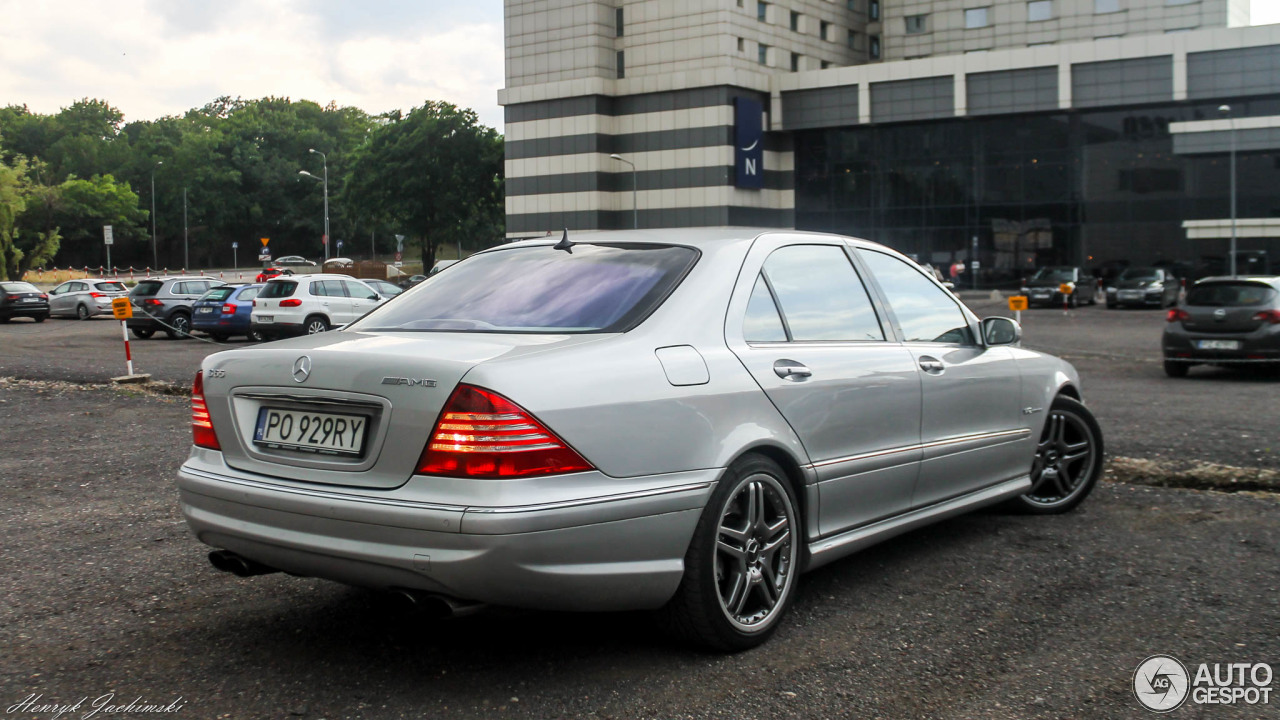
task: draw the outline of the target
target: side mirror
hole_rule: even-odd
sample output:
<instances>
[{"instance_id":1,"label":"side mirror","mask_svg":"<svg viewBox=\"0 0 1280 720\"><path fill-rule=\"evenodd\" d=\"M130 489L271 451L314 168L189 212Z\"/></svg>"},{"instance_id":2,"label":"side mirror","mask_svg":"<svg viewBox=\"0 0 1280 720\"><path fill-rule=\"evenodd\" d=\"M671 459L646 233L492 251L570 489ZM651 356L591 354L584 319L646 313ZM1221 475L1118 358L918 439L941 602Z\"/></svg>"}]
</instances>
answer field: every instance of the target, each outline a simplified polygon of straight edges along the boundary
<instances>
[{"instance_id":1,"label":"side mirror","mask_svg":"<svg viewBox=\"0 0 1280 720\"><path fill-rule=\"evenodd\" d=\"M1021 328L1019 324L1010 318L1002 317L991 317L983 319L981 326L984 344L988 346L1017 345L1021 340Z\"/></svg>"},{"instance_id":2,"label":"side mirror","mask_svg":"<svg viewBox=\"0 0 1280 720\"><path fill-rule=\"evenodd\" d=\"M376 301L382 298L381 297L381 296L377 294L373 294L369 296L365 299Z\"/></svg>"}]
</instances>

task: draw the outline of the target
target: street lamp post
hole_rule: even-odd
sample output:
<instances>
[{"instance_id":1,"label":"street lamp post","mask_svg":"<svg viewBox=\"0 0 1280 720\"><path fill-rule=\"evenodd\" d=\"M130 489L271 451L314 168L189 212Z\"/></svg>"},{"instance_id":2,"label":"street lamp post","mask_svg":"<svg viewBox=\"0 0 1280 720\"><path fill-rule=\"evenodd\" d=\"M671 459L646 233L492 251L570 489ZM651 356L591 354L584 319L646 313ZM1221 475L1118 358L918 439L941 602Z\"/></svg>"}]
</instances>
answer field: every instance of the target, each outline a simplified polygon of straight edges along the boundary
<instances>
[{"instance_id":1,"label":"street lamp post","mask_svg":"<svg viewBox=\"0 0 1280 720\"><path fill-rule=\"evenodd\" d=\"M321 155L323 166L324 220L324 259L327 261L329 257L329 243L330 239L329 226L328 194L327 185L327 155L323 152L313 149L309 149L309 153Z\"/></svg>"},{"instance_id":2,"label":"street lamp post","mask_svg":"<svg viewBox=\"0 0 1280 720\"><path fill-rule=\"evenodd\" d=\"M634 164L617 154L611 154L610 158L623 162L631 167L633 184L633 228L638 228L637 184L636 168Z\"/></svg>"},{"instance_id":3,"label":"street lamp post","mask_svg":"<svg viewBox=\"0 0 1280 720\"><path fill-rule=\"evenodd\" d=\"M187 205L187 195L188 189L184 187L183 192L183 206L184 236L184 269L189 268L188 222Z\"/></svg>"},{"instance_id":4,"label":"street lamp post","mask_svg":"<svg viewBox=\"0 0 1280 720\"><path fill-rule=\"evenodd\" d=\"M153 262L153 269L158 266L156 223L155 180L155 169L162 165L164 161L157 161L151 170L151 190L152 212L151 211L153 229L152 236Z\"/></svg>"},{"instance_id":5,"label":"street lamp post","mask_svg":"<svg viewBox=\"0 0 1280 720\"><path fill-rule=\"evenodd\" d=\"M1218 108L1219 112L1227 115L1230 125L1230 201L1231 233L1229 251L1229 273L1233 278L1237 273L1237 192L1236 163L1236 135L1234 118L1231 114L1231 106L1224 104Z\"/></svg>"}]
</instances>

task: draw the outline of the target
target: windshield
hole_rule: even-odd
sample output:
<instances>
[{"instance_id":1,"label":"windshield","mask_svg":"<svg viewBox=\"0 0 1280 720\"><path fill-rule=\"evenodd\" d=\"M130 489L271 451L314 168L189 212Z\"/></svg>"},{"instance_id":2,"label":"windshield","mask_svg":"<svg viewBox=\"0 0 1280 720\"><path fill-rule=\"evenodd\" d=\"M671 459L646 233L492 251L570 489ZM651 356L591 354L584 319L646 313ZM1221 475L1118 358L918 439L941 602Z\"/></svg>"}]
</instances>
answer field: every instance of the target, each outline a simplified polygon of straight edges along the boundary
<instances>
[{"instance_id":1,"label":"windshield","mask_svg":"<svg viewBox=\"0 0 1280 720\"><path fill-rule=\"evenodd\" d=\"M545 246L505 249L476 255L446 272L436 274L393 303L381 306L348 328L357 330L514 332L519 333L553 332L557 333L624 332L640 322L660 304L697 260L698 252L688 247L630 244L608 245L574 244L571 253Z\"/></svg>"},{"instance_id":2,"label":"windshield","mask_svg":"<svg viewBox=\"0 0 1280 720\"><path fill-rule=\"evenodd\" d=\"M146 280L138 282L131 294L135 296L140 296L144 297L156 295L163 285L163 281L153 280Z\"/></svg>"},{"instance_id":3,"label":"windshield","mask_svg":"<svg viewBox=\"0 0 1280 720\"><path fill-rule=\"evenodd\" d=\"M1235 282L1216 282L1205 284L1197 284L1188 291L1186 301L1187 306L1238 307L1263 305L1274 301L1278 293L1273 287L1258 283Z\"/></svg>"},{"instance_id":4,"label":"windshield","mask_svg":"<svg viewBox=\"0 0 1280 720\"><path fill-rule=\"evenodd\" d=\"M1038 270L1031 278L1032 281L1051 281L1060 283L1073 282L1075 278L1074 268L1068 267L1046 267Z\"/></svg>"},{"instance_id":5,"label":"windshield","mask_svg":"<svg viewBox=\"0 0 1280 720\"><path fill-rule=\"evenodd\" d=\"M9 293L38 293L41 291L31 284L23 282L5 282L0 284L0 288Z\"/></svg>"},{"instance_id":6,"label":"windshield","mask_svg":"<svg viewBox=\"0 0 1280 720\"><path fill-rule=\"evenodd\" d=\"M1158 271L1154 268L1130 268L1120 274L1119 280L1138 281L1150 282L1159 280Z\"/></svg>"},{"instance_id":7,"label":"windshield","mask_svg":"<svg viewBox=\"0 0 1280 720\"><path fill-rule=\"evenodd\" d=\"M273 281L266 284L257 296L264 299L288 297L294 293L298 285L298 281Z\"/></svg>"},{"instance_id":8,"label":"windshield","mask_svg":"<svg viewBox=\"0 0 1280 720\"><path fill-rule=\"evenodd\" d=\"M96 289L103 292L126 292L127 288L123 283L115 281L109 281L107 282L100 282L95 284Z\"/></svg>"}]
</instances>

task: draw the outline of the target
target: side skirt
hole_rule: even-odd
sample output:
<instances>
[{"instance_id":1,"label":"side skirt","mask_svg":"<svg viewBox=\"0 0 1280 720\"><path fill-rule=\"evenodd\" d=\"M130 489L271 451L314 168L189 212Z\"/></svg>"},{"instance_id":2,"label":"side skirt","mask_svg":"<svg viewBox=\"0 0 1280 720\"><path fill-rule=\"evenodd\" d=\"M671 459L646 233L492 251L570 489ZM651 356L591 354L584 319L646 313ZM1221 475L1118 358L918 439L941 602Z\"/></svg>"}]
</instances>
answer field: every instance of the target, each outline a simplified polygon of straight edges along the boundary
<instances>
[{"instance_id":1,"label":"side skirt","mask_svg":"<svg viewBox=\"0 0 1280 720\"><path fill-rule=\"evenodd\" d=\"M805 571L811 570L885 540L938 521L1024 494L1031 488L1031 481L1028 475L931 506L914 510L904 514L810 543Z\"/></svg>"}]
</instances>

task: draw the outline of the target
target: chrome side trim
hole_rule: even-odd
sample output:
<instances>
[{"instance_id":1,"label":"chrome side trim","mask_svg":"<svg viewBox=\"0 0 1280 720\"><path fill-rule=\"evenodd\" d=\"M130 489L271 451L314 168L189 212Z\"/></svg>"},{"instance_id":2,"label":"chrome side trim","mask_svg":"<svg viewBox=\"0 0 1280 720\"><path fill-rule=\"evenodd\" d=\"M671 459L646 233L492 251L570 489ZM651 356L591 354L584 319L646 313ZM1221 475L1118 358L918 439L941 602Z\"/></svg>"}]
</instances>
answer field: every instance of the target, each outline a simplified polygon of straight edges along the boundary
<instances>
[{"instance_id":1,"label":"chrome side trim","mask_svg":"<svg viewBox=\"0 0 1280 720\"><path fill-rule=\"evenodd\" d=\"M991 440L1021 437L1030 435L1030 429L1023 428L1019 429L961 436L908 446L903 446L856 455L848 456L826 460L802 466L805 469L809 469L850 462L889 455L916 451L983 440Z\"/></svg>"},{"instance_id":2,"label":"chrome side trim","mask_svg":"<svg viewBox=\"0 0 1280 720\"><path fill-rule=\"evenodd\" d=\"M1031 488L1031 478L1027 475L928 507L922 508L891 518L810 543L806 571L818 567L879 542L945 518L965 513L982 506L992 504L1024 493Z\"/></svg>"},{"instance_id":3,"label":"chrome side trim","mask_svg":"<svg viewBox=\"0 0 1280 720\"><path fill-rule=\"evenodd\" d=\"M379 403L369 401L333 399L319 396L278 393L248 392L233 392L229 394L233 397L260 400L286 401L307 404L348 406L355 406L376 409L382 409L383 406Z\"/></svg>"}]
</instances>

